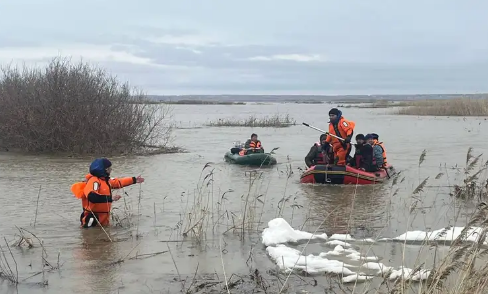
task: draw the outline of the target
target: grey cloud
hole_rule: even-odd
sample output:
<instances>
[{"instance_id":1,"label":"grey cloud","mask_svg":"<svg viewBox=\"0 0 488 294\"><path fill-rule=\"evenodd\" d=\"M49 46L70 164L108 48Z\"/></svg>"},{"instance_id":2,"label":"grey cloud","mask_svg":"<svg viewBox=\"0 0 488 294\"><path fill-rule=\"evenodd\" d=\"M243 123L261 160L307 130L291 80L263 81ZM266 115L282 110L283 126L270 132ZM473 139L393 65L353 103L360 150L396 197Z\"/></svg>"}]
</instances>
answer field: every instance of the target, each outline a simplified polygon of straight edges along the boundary
<instances>
[{"instance_id":1,"label":"grey cloud","mask_svg":"<svg viewBox=\"0 0 488 294\"><path fill-rule=\"evenodd\" d=\"M258 90L267 91L364 91L369 92L388 91L392 92L413 91L482 91L487 89L488 35L487 3L470 1L458 2L412 0L407 2L363 1L358 0L344 1L312 0L305 3L289 0L281 0L234 2L215 0L212 4L202 1L192 3L168 1L142 3L128 0L86 1L82 2L18 0L0 3L0 49L8 47L61 47L73 44L106 45L117 51L123 51L152 60L153 66L107 62L100 63L119 76L150 91L236 91ZM288 60L247 60L257 56L267 57L288 54L321 54L328 62L299 62ZM153 39L169 37L205 38L203 44L156 44Z\"/></svg>"},{"instance_id":2,"label":"grey cloud","mask_svg":"<svg viewBox=\"0 0 488 294\"><path fill-rule=\"evenodd\" d=\"M246 66L253 67L257 63L246 59L258 56L268 56L276 54L308 54L309 50L297 47L247 45L239 46L227 46L224 44L221 45L205 46L174 45L156 44L149 42L140 41L135 43L136 47L127 47L126 50L139 56L150 58L156 63L172 65L179 65L198 66L214 68L232 68Z\"/></svg>"},{"instance_id":3,"label":"grey cloud","mask_svg":"<svg viewBox=\"0 0 488 294\"><path fill-rule=\"evenodd\" d=\"M182 89L194 93L224 93L261 91L267 93L290 91L312 92L333 94L342 93L348 94L389 93L445 93L470 92L474 89L486 89L486 77L488 77L488 64L484 65L484 70L472 66L442 67L393 67L373 65L335 64L321 67L317 66L310 68L299 68L291 66L287 63L280 64L272 62L264 68L221 69L191 70L184 70L174 71L162 69L141 67L135 70L133 66L108 64L106 65L116 69L121 79L130 78L131 83L153 93L177 92Z\"/></svg>"}]
</instances>

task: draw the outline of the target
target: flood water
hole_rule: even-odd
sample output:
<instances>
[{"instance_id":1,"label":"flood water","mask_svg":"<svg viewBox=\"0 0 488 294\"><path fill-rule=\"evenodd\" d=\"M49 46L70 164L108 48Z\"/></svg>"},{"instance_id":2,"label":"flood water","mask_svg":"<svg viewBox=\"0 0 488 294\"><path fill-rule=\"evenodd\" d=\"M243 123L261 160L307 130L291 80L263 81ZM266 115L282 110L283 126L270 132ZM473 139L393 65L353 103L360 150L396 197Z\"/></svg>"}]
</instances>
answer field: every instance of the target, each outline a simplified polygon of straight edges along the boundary
<instances>
[{"instance_id":1,"label":"flood water","mask_svg":"<svg viewBox=\"0 0 488 294\"><path fill-rule=\"evenodd\" d=\"M0 217L0 234L11 245L9 251L2 237L0 244L14 273L18 270L20 283L17 289L0 277L0 293L150 293L175 293L188 288L204 280L229 279L233 274L245 276L256 269L265 276L276 270L276 266L266 253L259 237L270 219L281 216L295 228L313 232L323 223L319 231L329 234L347 232L358 238L396 237L408 230L440 229L448 225L463 225L470 207L462 207L456 224L453 217L459 213L453 205L448 186L463 178L463 172L453 166L464 167L467 149L473 146L475 155L486 151L488 143L488 121L484 118L396 116L390 114L393 109L370 109L348 108L342 109L345 118L356 122L355 134L375 132L386 145L389 160L402 174L396 186L392 187L392 181L381 185L357 187L329 187L299 184L300 169L305 167L304 158L313 143L318 140L320 133L300 124L305 122L326 130L330 105L284 104L252 105L174 105L173 114L179 128L174 131L174 144L187 149L188 153L158 155L154 156L113 158L113 177L143 175L146 183L125 188L126 209L123 200L113 204L121 219L127 211L133 226L129 228L126 221L106 229L106 233L98 229L83 230L78 227L82 204L70 193L70 185L84 178L92 158L72 158L48 156L30 156L0 152L0 199L2 206ZM256 171L261 175L251 186L249 168L227 164L222 157L235 140L245 141L253 132L257 133L265 149L280 148L275 151L278 165ZM246 118L250 115L271 115L288 113L297 120L297 125L285 128L204 127L206 121L232 117ZM419 246L394 243L383 243L368 248L383 258L382 262L391 266L403 263L412 267L419 254ZM46 259L53 267L57 267L59 254L60 271L46 266L43 274L41 260L43 250L35 238L33 248L11 246L19 237L19 228L24 228L42 240L47 255ZM319 285L314 286L294 276L288 281L295 290L305 289L311 293L323 293L329 280L324 275L316 277ZM427 177L431 178L421 194L415 210L410 212L412 191ZM188 231L188 215L191 211L196 219L203 219L205 236L194 237L199 225ZM193 211L194 198L202 194L205 204ZM212 181L200 188L204 176L213 170ZM282 285L270 276L271 289L276 292ZM324 249L315 243L307 252L317 254ZM419 158L424 148L428 154L419 169ZM242 216L246 208L245 231L242 235ZM203 217L202 209L215 212L213 216ZM283 207L278 205L283 198L287 199ZM435 179L440 172L445 174Z\"/></svg>"}]
</instances>

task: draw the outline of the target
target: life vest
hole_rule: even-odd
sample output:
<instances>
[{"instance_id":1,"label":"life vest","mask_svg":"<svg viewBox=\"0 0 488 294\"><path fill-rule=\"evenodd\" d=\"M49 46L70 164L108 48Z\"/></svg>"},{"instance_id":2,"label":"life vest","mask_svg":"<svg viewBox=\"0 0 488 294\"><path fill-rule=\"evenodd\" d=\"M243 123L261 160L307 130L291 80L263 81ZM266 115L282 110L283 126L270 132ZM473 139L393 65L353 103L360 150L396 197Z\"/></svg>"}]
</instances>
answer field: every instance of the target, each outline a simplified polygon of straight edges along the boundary
<instances>
[{"instance_id":1,"label":"life vest","mask_svg":"<svg viewBox=\"0 0 488 294\"><path fill-rule=\"evenodd\" d=\"M383 162L383 166L384 168L387 164L387 159L386 150L384 146L383 142L378 142L378 140L374 139L376 140L372 140L374 141L373 147L375 145L379 145L382 149Z\"/></svg>"},{"instance_id":2,"label":"life vest","mask_svg":"<svg viewBox=\"0 0 488 294\"><path fill-rule=\"evenodd\" d=\"M349 136L352 136L354 130L355 124L355 122L346 120L345 118L341 117L338 122L337 124L329 123L329 133L344 139ZM339 146L342 146L343 142L343 141L329 135L327 135L326 141L331 144L334 148L335 151Z\"/></svg>"},{"instance_id":3,"label":"life vest","mask_svg":"<svg viewBox=\"0 0 488 294\"><path fill-rule=\"evenodd\" d=\"M261 147L261 142L259 141L256 142L252 141L249 144L249 148L256 149L262 148ZM244 155L248 152L247 151L246 149L242 149L239 153L239 155L243 156Z\"/></svg>"},{"instance_id":4,"label":"life vest","mask_svg":"<svg viewBox=\"0 0 488 294\"><path fill-rule=\"evenodd\" d=\"M315 159L314 158L315 164L325 164L327 163L324 156L324 152L320 150L323 148L322 147L321 142L316 142L315 145L319 148L320 152L318 152L318 153Z\"/></svg>"},{"instance_id":5,"label":"life vest","mask_svg":"<svg viewBox=\"0 0 488 294\"><path fill-rule=\"evenodd\" d=\"M96 177L89 174L85 176L86 180L85 181L76 183L71 186L71 190L76 198L81 199L82 203L83 212L80 218L83 224L83 218L92 213L96 215L102 225L108 225L109 220L108 215L111 211L112 199L112 189L117 189L137 183L136 182L136 177L130 177L122 178ZM106 214L103 216L99 214Z\"/></svg>"},{"instance_id":6,"label":"life vest","mask_svg":"<svg viewBox=\"0 0 488 294\"><path fill-rule=\"evenodd\" d=\"M86 207L88 203L88 201L86 197L85 198L84 190L88 181L91 177L94 177L90 174L87 174L84 181L75 183L71 186L71 190L75 197L82 200L82 207Z\"/></svg>"},{"instance_id":7,"label":"life vest","mask_svg":"<svg viewBox=\"0 0 488 294\"><path fill-rule=\"evenodd\" d=\"M262 142L258 141L257 142L251 141L249 145L251 149L252 148L261 148L261 143Z\"/></svg>"},{"instance_id":8,"label":"life vest","mask_svg":"<svg viewBox=\"0 0 488 294\"><path fill-rule=\"evenodd\" d=\"M86 197L82 200L86 199L86 203L83 208L85 211L89 211L95 213L108 213L111 211L112 197L112 188L109 182L109 178L103 178L91 177L86 184L84 191Z\"/></svg>"}]
</instances>

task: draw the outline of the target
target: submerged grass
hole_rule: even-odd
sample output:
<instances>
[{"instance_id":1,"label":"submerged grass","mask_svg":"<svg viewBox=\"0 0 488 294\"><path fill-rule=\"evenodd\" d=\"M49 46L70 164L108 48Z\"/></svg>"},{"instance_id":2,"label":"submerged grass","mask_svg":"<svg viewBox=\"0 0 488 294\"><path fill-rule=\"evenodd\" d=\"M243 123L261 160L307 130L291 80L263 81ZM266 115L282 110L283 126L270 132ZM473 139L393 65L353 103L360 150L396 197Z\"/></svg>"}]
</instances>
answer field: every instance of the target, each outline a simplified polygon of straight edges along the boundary
<instances>
[{"instance_id":1,"label":"submerged grass","mask_svg":"<svg viewBox=\"0 0 488 294\"><path fill-rule=\"evenodd\" d=\"M438 250L441 243L435 240L424 240L421 245L414 269L408 277L411 277L425 266L425 260L420 259L420 252L434 248L435 260L429 275L425 281L416 282L402 277L390 284L385 279L381 284L386 287L386 293L419 293L424 294L443 293L456 294L487 293L488 269L486 256L488 252L486 241L486 237L488 230L488 207L485 202L488 198L488 181L480 179L480 175L487 170L488 162L480 166L478 165L481 155L473 156L471 147L467 153L466 166L464 170L465 177L462 184L454 186L454 190L451 206L469 205L476 199L478 204L472 212L469 220L458 237L451 241L446 255L437 258ZM415 217L418 212L424 209L421 205L424 189L429 181L429 177L425 177L414 190L411 197L409 219ZM466 243L469 230L475 226L479 228L477 235L478 241ZM424 149L419 159L419 168L425 159L426 153ZM455 223L459 221L459 211L449 223ZM436 238L446 234L449 228L445 228ZM402 251L405 253L406 239L403 243ZM473 172L475 166L479 166L479 171ZM435 179L439 179L443 174L439 173ZM402 265L406 264L403 254ZM372 286L367 290L373 290Z\"/></svg>"},{"instance_id":2,"label":"submerged grass","mask_svg":"<svg viewBox=\"0 0 488 294\"><path fill-rule=\"evenodd\" d=\"M340 280L341 276L331 275L327 285L319 285L315 277L296 271L289 272L269 271L265 274L259 271L253 263L252 248L248 259L249 275L230 274L224 270L224 280L217 278L211 282L205 281L193 281L188 293L207 293L204 291L215 291L215 293L242 293L250 291L250 287L242 290L239 285L246 284L263 293L290 293L295 285L301 281L308 287L314 288L322 293L377 293L411 293L432 294L436 293L451 294L486 293L488 288L488 246L484 242L488 232L488 181L482 176L488 167L488 162L481 163L481 155L473 156L471 147L466 155L466 165L463 172L465 176L461 183L452 186L450 206L458 211L449 223L459 223L460 206L468 207L474 203L472 214L461 234L451 242L431 240L424 240L419 247L419 254L412 271L405 277L401 276L391 281L386 274L380 284L367 281L360 287L361 282L356 282L353 286ZM245 177L249 184L248 191L241 196L241 210L233 211L226 206L228 194L235 191L229 190L214 196L214 170L210 164L206 164L202 171L201 179L193 195L189 195L182 222L182 236L194 238L204 245L206 240L206 235L210 232L219 236L220 252L227 251L222 248L222 236L229 232L238 234L243 238L246 233L263 229L261 221L267 198L267 186L262 193L264 179L261 170L248 171ZM419 185L413 189L407 208L409 215L406 230L417 216L426 209L423 200L427 195L426 189L431 177L419 178ZM427 279L422 281L412 281L412 276L425 270L425 259L421 259L421 252L430 250L434 257L434 263ZM282 216L285 203L289 206L293 215L296 204L290 202L292 196L287 194L285 186L284 196L279 199L277 216ZM399 189L394 187L405 180L398 173L392 180L390 198L395 198ZM479 241L465 243L470 228L475 226L479 227ZM402 241L402 266L407 266L405 251L408 241ZM425 149L419 157L418 168L425 162L427 155ZM317 233L328 220L328 216L322 220L313 234ZM286 175L287 179L291 178L293 172L287 167ZM434 179L442 178L445 173L438 173ZM450 244L445 249L443 254L439 253L445 244ZM200 287L204 292L197 291L194 287ZM309 239L302 251L307 249ZM223 258L221 254L222 267L224 267ZM351 216L347 225L351 225ZM196 273L194 279L198 279Z\"/></svg>"},{"instance_id":3,"label":"submerged grass","mask_svg":"<svg viewBox=\"0 0 488 294\"><path fill-rule=\"evenodd\" d=\"M233 195L232 202L236 208L235 202L239 201L239 208L232 209L229 205L229 195L234 194L235 190L229 189L223 192L215 192L214 181L214 176L215 168L208 162L202 169L199 182L192 193L187 193L186 203L182 213L182 218L178 226L180 235L184 237L192 237L198 242L203 244L206 239L207 234L225 234L229 232L238 233L242 236L258 227L264 213L264 207L269 186L263 187L263 173L260 169L246 171L243 178L248 185L248 189L239 196ZM264 187L265 191L261 191Z\"/></svg>"},{"instance_id":4,"label":"submerged grass","mask_svg":"<svg viewBox=\"0 0 488 294\"><path fill-rule=\"evenodd\" d=\"M406 106L395 111L396 114L405 115L435 116L488 116L488 98L482 98L480 99L463 97L465 98L443 99L434 99L406 102L404 102L398 106Z\"/></svg>"},{"instance_id":5,"label":"submerged grass","mask_svg":"<svg viewBox=\"0 0 488 294\"><path fill-rule=\"evenodd\" d=\"M0 280L5 280L16 287L20 284L25 283L27 284L31 278L42 275L42 280L36 284L39 286L44 287L48 285L47 273L60 270L63 264L60 264L60 253L58 253L57 259L57 263L48 262L48 254L44 246L44 242L33 233L26 229L17 227L19 235L17 240L9 243L5 236L4 238L5 246L0 245ZM25 247L29 250L39 246L41 249L41 254L40 259L41 269L34 273L32 273L20 280L19 266L15 257L12 251L13 248ZM30 265L32 269L32 261Z\"/></svg>"},{"instance_id":6,"label":"submerged grass","mask_svg":"<svg viewBox=\"0 0 488 294\"><path fill-rule=\"evenodd\" d=\"M254 115L252 115L245 119L228 118L224 119L219 119L215 121L211 121L206 124L206 126L215 127L264 127L279 128L288 127L296 124L296 120L294 119L288 114L282 115L276 114L271 116L258 117Z\"/></svg>"}]
</instances>

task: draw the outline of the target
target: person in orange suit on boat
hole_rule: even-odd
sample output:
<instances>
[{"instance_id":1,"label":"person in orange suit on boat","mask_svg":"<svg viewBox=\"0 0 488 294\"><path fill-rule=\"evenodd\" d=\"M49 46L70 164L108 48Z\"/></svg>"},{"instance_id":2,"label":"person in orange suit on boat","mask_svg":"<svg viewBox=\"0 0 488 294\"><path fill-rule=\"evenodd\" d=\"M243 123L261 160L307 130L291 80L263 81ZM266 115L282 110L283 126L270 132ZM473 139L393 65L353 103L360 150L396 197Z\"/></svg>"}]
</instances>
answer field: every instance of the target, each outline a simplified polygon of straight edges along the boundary
<instances>
[{"instance_id":1,"label":"person in orange suit on boat","mask_svg":"<svg viewBox=\"0 0 488 294\"><path fill-rule=\"evenodd\" d=\"M96 227L97 225L106 226L110 225L110 214L113 201L117 201L122 197L119 195L112 195L112 189L118 189L138 183L144 182L144 178L140 176L136 177L114 178L110 178L111 168L112 164L107 158L98 158L92 162L89 169L89 173L85 177L87 182L74 184L72 190L77 198L81 198L82 202L83 211L80 217L81 226L84 228Z\"/></svg>"},{"instance_id":2,"label":"person in orange suit on boat","mask_svg":"<svg viewBox=\"0 0 488 294\"><path fill-rule=\"evenodd\" d=\"M351 150L351 146L350 142L354 132L355 122L346 120L342 115L342 112L336 108L332 108L329 112L329 135L327 137L326 141L331 144L333 149L335 160L335 164L340 166L346 165L346 160ZM343 139L342 140L330 135L334 135Z\"/></svg>"},{"instance_id":3,"label":"person in orange suit on boat","mask_svg":"<svg viewBox=\"0 0 488 294\"><path fill-rule=\"evenodd\" d=\"M253 133L251 136L251 138L247 140L244 147L238 154L242 156L245 155L250 152L255 153L264 153L264 150L261 143L258 139L258 138L257 134Z\"/></svg>"}]
</instances>

